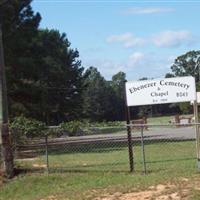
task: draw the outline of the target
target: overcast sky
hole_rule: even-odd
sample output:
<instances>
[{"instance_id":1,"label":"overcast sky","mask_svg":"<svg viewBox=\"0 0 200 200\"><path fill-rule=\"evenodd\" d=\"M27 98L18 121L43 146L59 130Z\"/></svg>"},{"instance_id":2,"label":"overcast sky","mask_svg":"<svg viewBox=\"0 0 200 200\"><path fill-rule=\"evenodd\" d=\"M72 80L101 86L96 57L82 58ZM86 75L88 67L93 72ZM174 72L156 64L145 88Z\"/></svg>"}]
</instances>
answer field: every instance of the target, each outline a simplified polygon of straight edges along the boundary
<instances>
[{"instance_id":1,"label":"overcast sky","mask_svg":"<svg viewBox=\"0 0 200 200\"><path fill-rule=\"evenodd\" d=\"M185 53L191 50L199 50L200 40L200 30L199 26L200 12L200 1L141 1L85 1L49 0L34 0L32 4L34 11L38 11L42 16L42 21L40 26L43 28L53 28L66 33L68 38L71 43L72 48L77 48L80 54L80 58L84 67L95 66L108 81L117 72L122 71L126 73L128 80L136 80L142 77L157 78L164 77L165 73L170 72L170 67L176 57Z\"/></svg>"}]
</instances>

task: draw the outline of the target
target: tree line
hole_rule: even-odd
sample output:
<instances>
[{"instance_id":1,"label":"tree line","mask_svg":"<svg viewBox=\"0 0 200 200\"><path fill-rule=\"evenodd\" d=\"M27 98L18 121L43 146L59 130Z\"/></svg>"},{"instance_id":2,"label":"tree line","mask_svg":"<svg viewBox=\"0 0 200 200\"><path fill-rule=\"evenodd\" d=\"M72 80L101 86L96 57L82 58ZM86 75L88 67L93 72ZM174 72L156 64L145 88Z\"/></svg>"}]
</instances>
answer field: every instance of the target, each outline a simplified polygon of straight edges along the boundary
<instances>
[{"instance_id":1,"label":"tree line","mask_svg":"<svg viewBox=\"0 0 200 200\"><path fill-rule=\"evenodd\" d=\"M127 75L123 72L119 72L113 76L111 81L107 81L96 68L92 66L86 69L82 66L78 50L71 48L71 44L64 33L51 29L40 29L39 25L42 18L40 14L32 10L31 4L31 0L11 0L0 6L0 18L2 26L5 61L6 65L6 71L8 94L9 112L10 118L22 115L36 119L44 122L48 125L56 125L63 121L67 121L85 118L91 121L101 121L105 120L110 121L121 120L125 120L124 101L124 83ZM182 76L189 75L195 76L198 88L200 79L199 66L199 61L200 51L191 51L177 58L171 68L171 73L166 74L166 77ZM183 112L189 112L190 108L187 104L167 104L165 105L136 107L131 111L134 116L139 116L157 114Z\"/></svg>"}]
</instances>

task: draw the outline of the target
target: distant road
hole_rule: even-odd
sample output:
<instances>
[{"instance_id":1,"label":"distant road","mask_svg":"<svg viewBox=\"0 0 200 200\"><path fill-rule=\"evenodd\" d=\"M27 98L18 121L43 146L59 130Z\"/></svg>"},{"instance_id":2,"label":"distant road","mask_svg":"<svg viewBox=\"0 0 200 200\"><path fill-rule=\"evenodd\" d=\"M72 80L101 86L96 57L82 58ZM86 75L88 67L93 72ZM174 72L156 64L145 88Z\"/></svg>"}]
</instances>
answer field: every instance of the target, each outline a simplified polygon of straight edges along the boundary
<instances>
[{"instance_id":1,"label":"distant road","mask_svg":"<svg viewBox=\"0 0 200 200\"><path fill-rule=\"evenodd\" d=\"M157 128L150 128L146 131L145 129L144 132L144 137L146 140L159 139L175 139L179 140L190 139L195 139L195 128L193 127L186 127L172 128L161 127ZM119 133L106 134L90 135L86 136L70 137L68 139L69 141L86 140L104 140L109 139L107 140L123 139L127 139L127 135L126 131L122 131ZM133 140L137 140L140 139L141 135L141 131L139 130L134 131L133 129L132 134L132 136ZM62 141L62 137L58 140Z\"/></svg>"},{"instance_id":2,"label":"distant road","mask_svg":"<svg viewBox=\"0 0 200 200\"><path fill-rule=\"evenodd\" d=\"M127 141L127 135L126 131L121 131L121 132L109 134L100 134L83 136L69 137L65 137L50 139L48 141L48 146L54 148L70 147L71 146L94 144L103 144L108 143L106 144L121 143L126 143ZM189 127L169 128L161 127L159 128L151 128L147 131L144 131L144 139L147 140L170 140L174 141L179 140L186 140L195 139L195 131L194 127ZM34 144L24 145L18 145L19 149L23 150L34 149L40 149L45 147L45 145L44 140L39 140L38 142ZM132 133L132 137L133 141L140 141L141 137L141 132L139 131L133 131Z\"/></svg>"},{"instance_id":3,"label":"distant road","mask_svg":"<svg viewBox=\"0 0 200 200\"><path fill-rule=\"evenodd\" d=\"M144 131L144 136L149 138L150 139L175 139L179 140L190 139L195 139L195 128L193 127L188 127L170 128L161 127L159 128L152 128L147 131ZM133 132L133 136L140 136L140 132L136 132L135 135Z\"/></svg>"}]
</instances>

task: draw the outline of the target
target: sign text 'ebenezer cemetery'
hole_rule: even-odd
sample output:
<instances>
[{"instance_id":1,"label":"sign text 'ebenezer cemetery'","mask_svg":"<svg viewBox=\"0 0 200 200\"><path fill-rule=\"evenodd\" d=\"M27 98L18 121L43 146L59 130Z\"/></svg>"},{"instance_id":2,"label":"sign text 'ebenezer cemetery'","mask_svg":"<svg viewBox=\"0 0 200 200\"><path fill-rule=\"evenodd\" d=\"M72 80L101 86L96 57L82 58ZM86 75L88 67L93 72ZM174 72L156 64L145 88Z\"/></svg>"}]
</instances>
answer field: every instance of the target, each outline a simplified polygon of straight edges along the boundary
<instances>
[{"instance_id":1,"label":"sign text 'ebenezer cemetery'","mask_svg":"<svg viewBox=\"0 0 200 200\"><path fill-rule=\"evenodd\" d=\"M196 93L195 80L193 77L189 76L187 77L169 78L163 79L159 79L140 81L134 81L126 82L126 88L127 102L128 106L146 105L155 104L171 103L180 102L192 101L196 100Z\"/></svg>"}]
</instances>

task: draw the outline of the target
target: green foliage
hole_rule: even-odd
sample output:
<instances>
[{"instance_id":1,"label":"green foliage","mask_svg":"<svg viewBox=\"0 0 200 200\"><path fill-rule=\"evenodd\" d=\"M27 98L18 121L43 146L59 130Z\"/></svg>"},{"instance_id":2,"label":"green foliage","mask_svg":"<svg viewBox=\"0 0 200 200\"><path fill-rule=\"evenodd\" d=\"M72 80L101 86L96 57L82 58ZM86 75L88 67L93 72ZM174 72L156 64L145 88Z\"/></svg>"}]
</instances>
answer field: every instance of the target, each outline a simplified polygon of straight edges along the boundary
<instances>
[{"instance_id":1,"label":"green foliage","mask_svg":"<svg viewBox=\"0 0 200 200\"><path fill-rule=\"evenodd\" d=\"M175 76L171 73L167 73L165 76L165 78L173 78Z\"/></svg>"},{"instance_id":2,"label":"green foliage","mask_svg":"<svg viewBox=\"0 0 200 200\"><path fill-rule=\"evenodd\" d=\"M196 83L196 90L199 91L200 91L200 81Z\"/></svg>"},{"instance_id":3,"label":"green foliage","mask_svg":"<svg viewBox=\"0 0 200 200\"><path fill-rule=\"evenodd\" d=\"M28 113L29 109L28 107L24 105L24 101L30 101L31 98L27 99L27 96L25 96L26 91L32 91L31 88L27 88L27 85L23 84L22 80L27 79L28 74L33 74L34 70L32 70L34 60L33 62L32 55L34 54L32 50L33 38L37 36L37 31L41 18L40 13L34 13L30 5L32 0L9 0L3 5L5 6L0 6L0 23L2 24L3 38L3 43L5 59L8 91L9 109L10 115L14 116Z\"/></svg>"},{"instance_id":4,"label":"green foliage","mask_svg":"<svg viewBox=\"0 0 200 200\"><path fill-rule=\"evenodd\" d=\"M59 126L55 126L57 127L48 127L48 128L45 133L48 137L54 138L57 137L61 137L63 134L63 132Z\"/></svg>"},{"instance_id":5,"label":"green foliage","mask_svg":"<svg viewBox=\"0 0 200 200\"><path fill-rule=\"evenodd\" d=\"M84 118L88 118L92 121L98 121L107 120L112 116L113 108L113 100L115 99L111 99L114 97L113 93L114 93L110 85L104 78L96 68L92 67L90 67L90 68L86 70L85 75L87 77L85 80L85 84L87 87L85 91L84 90L83 108Z\"/></svg>"},{"instance_id":6,"label":"green foliage","mask_svg":"<svg viewBox=\"0 0 200 200\"><path fill-rule=\"evenodd\" d=\"M177 57L174 62L174 63L171 67L172 72L174 76L187 76L191 75L191 76L195 77L197 83L198 82L200 81L200 73L199 69L200 65L200 51L190 51L182 55Z\"/></svg>"},{"instance_id":7,"label":"green foliage","mask_svg":"<svg viewBox=\"0 0 200 200\"><path fill-rule=\"evenodd\" d=\"M123 125L121 121L117 121L111 122L113 121L105 122L107 121L101 122L90 122L86 120L82 121L75 120L67 122L64 122L55 127L47 127L43 122L21 116L19 117L15 117L11 123L10 124L10 129L13 135L14 139L17 143L25 143L29 139L34 138L38 138L47 136L52 137L59 137L63 135L74 136L78 136L88 134L92 134L101 133L101 128L110 127L118 127Z\"/></svg>"},{"instance_id":8,"label":"green foliage","mask_svg":"<svg viewBox=\"0 0 200 200\"><path fill-rule=\"evenodd\" d=\"M66 135L72 136L76 136L84 134L86 126L84 123L76 120L73 121L60 123L62 124L60 124L61 130L66 133L68 134Z\"/></svg>"},{"instance_id":9,"label":"green foliage","mask_svg":"<svg viewBox=\"0 0 200 200\"><path fill-rule=\"evenodd\" d=\"M114 91L114 96L113 101L116 102L112 104L113 110L113 115L111 120L124 120L125 118L125 104L124 100L125 92L124 94L125 88L126 74L123 72L118 72L117 74L113 75L111 83L112 90Z\"/></svg>"},{"instance_id":10,"label":"green foliage","mask_svg":"<svg viewBox=\"0 0 200 200\"><path fill-rule=\"evenodd\" d=\"M178 57L177 57L174 62L174 63L171 67L172 73L168 73L167 72L166 77L187 76L191 76L195 77L197 91L199 91L200 87L200 51L190 51ZM185 114L187 114L191 112L191 106L188 104L190 103L180 103L179 106L181 112Z\"/></svg>"},{"instance_id":11,"label":"green foliage","mask_svg":"<svg viewBox=\"0 0 200 200\"><path fill-rule=\"evenodd\" d=\"M23 114L27 117L35 118L49 125L59 124L62 120L71 120L80 117L82 109L83 71L80 60L78 60L79 56L78 50L70 48L70 43L65 34L61 34L55 30L44 30L38 29L41 18L40 13L34 13L31 7L31 0L9 0L4 6L0 6L0 18L2 23L4 47L6 66L8 93L9 109L9 113L11 117L19 116Z\"/></svg>"},{"instance_id":12,"label":"green foliage","mask_svg":"<svg viewBox=\"0 0 200 200\"><path fill-rule=\"evenodd\" d=\"M95 122L91 122L84 120L85 121L81 121L73 120L75 121L64 122L60 124L61 130L64 134L65 133L70 136L77 136L85 134L90 134L101 133L101 130L98 128L111 127L118 127L123 125L122 122L118 121L111 121Z\"/></svg>"},{"instance_id":13,"label":"green foliage","mask_svg":"<svg viewBox=\"0 0 200 200\"><path fill-rule=\"evenodd\" d=\"M185 114L192 113L193 108L190 104L189 102L182 102L184 103L180 103L179 106L182 113Z\"/></svg>"},{"instance_id":14,"label":"green foliage","mask_svg":"<svg viewBox=\"0 0 200 200\"><path fill-rule=\"evenodd\" d=\"M84 117L90 119L90 121L105 121L120 120L124 119L125 114L124 113L124 91L125 73L121 72L118 73L112 77L112 81L106 81L102 75L100 73L95 67L90 67L90 68L86 70L85 75L86 79L85 80L86 90L84 91L83 108Z\"/></svg>"},{"instance_id":15,"label":"green foliage","mask_svg":"<svg viewBox=\"0 0 200 200\"><path fill-rule=\"evenodd\" d=\"M152 111L152 107L150 106L139 106L138 111L138 117L141 118L146 116L150 116Z\"/></svg>"},{"instance_id":16,"label":"green foliage","mask_svg":"<svg viewBox=\"0 0 200 200\"><path fill-rule=\"evenodd\" d=\"M122 120L124 117L124 103L123 99L124 93L124 85L125 75L122 71L114 75L112 81L106 81L96 68L91 67L83 74L83 68L79 59L79 53L77 49L71 49L71 45L66 36L66 34L62 34L55 30L43 30L38 28L41 18L40 14L33 11L31 7L31 0L10 0L5 6L0 7L0 11L2 22L4 48L5 53L8 93L9 113L11 118L22 115L27 117L34 118L44 122L49 125L57 125L61 122L79 119L84 116L92 121L115 120Z\"/></svg>"},{"instance_id":17,"label":"green foliage","mask_svg":"<svg viewBox=\"0 0 200 200\"><path fill-rule=\"evenodd\" d=\"M91 127L110 127L121 126L124 124L120 121L105 121L101 122L93 122L88 125Z\"/></svg>"},{"instance_id":18,"label":"green foliage","mask_svg":"<svg viewBox=\"0 0 200 200\"><path fill-rule=\"evenodd\" d=\"M45 124L41 122L34 119L30 119L23 117L25 116L20 116L20 117L13 118L15 119L10 123L10 128L16 142L24 142L29 138L39 137L43 137L45 136L47 132L46 133L47 128Z\"/></svg>"},{"instance_id":19,"label":"green foliage","mask_svg":"<svg viewBox=\"0 0 200 200\"><path fill-rule=\"evenodd\" d=\"M67 38L65 34L61 34L57 31L53 30L40 30L38 36L35 41L34 48L37 53L34 58L36 63L37 72L35 75L35 83L33 83L36 93L34 104L37 106L35 111L40 120L44 121L48 124L57 124L64 120L72 120L81 116L82 103L83 77L82 73L84 69L81 67L81 63L78 59L79 55L78 51L70 48L70 43Z\"/></svg>"}]
</instances>

